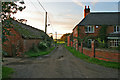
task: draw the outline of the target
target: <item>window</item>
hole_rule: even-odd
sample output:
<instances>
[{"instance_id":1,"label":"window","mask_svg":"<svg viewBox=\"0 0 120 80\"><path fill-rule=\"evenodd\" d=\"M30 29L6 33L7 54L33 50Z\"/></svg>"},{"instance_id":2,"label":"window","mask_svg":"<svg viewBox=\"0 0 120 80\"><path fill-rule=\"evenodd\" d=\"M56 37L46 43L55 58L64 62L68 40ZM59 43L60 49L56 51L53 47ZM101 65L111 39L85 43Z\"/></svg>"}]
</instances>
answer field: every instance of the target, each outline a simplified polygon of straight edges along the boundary
<instances>
[{"instance_id":1,"label":"window","mask_svg":"<svg viewBox=\"0 0 120 80\"><path fill-rule=\"evenodd\" d=\"M98 28L98 26L95 27Z\"/></svg>"},{"instance_id":2,"label":"window","mask_svg":"<svg viewBox=\"0 0 120 80\"><path fill-rule=\"evenodd\" d=\"M120 26L114 26L114 32L120 32Z\"/></svg>"},{"instance_id":3,"label":"window","mask_svg":"<svg viewBox=\"0 0 120 80\"><path fill-rule=\"evenodd\" d=\"M94 33L94 26L88 26L86 27L85 28L85 33Z\"/></svg>"},{"instance_id":4,"label":"window","mask_svg":"<svg viewBox=\"0 0 120 80\"><path fill-rule=\"evenodd\" d=\"M110 47L118 47L119 43L120 45L120 40L114 39L116 40L110 40Z\"/></svg>"}]
</instances>

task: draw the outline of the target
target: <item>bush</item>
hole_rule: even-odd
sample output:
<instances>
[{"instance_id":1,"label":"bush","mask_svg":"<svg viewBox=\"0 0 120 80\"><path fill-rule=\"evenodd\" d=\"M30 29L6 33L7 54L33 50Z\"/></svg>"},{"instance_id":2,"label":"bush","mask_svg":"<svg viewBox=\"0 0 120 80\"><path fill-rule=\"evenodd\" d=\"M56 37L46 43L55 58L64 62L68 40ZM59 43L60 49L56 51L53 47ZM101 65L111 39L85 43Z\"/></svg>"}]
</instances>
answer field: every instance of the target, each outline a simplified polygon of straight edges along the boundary
<instances>
[{"instance_id":1,"label":"bush","mask_svg":"<svg viewBox=\"0 0 120 80\"><path fill-rule=\"evenodd\" d=\"M7 56L9 54L7 52L3 51L2 52L3 56Z\"/></svg>"},{"instance_id":2,"label":"bush","mask_svg":"<svg viewBox=\"0 0 120 80\"><path fill-rule=\"evenodd\" d=\"M47 46L50 47L51 47L51 42L47 42Z\"/></svg>"},{"instance_id":3,"label":"bush","mask_svg":"<svg viewBox=\"0 0 120 80\"><path fill-rule=\"evenodd\" d=\"M39 52L39 49L38 48L34 43L31 50L34 52Z\"/></svg>"},{"instance_id":4,"label":"bush","mask_svg":"<svg viewBox=\"0 0 120 80\"><path fill-rule=\"evenodd\" d=\"M46 50L47 48L47 44L43 42L41 42L38 44L38 48L41 50Z\"/></svg>"}]
</instances>

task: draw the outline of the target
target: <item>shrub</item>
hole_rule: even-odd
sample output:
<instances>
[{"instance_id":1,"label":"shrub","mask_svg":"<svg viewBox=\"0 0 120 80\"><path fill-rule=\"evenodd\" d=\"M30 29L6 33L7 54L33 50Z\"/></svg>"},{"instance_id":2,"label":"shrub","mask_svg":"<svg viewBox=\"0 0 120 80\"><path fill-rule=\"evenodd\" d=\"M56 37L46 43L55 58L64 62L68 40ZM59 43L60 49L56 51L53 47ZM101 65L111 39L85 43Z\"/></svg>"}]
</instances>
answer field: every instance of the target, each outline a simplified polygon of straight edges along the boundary
<instances>
[{"instance_id":1,"label":"shrub","mask_svg":"<svg viewBox=\"0 0 120 80\"><path fill-rule=\"evenodd\" d=\"M97 39L98 43L97 41L98 48L107 48L108 46L107 42L106 44L105 41L100 39L100 38Z\"/></svg>"},{"instance_id":2,"label":"shrub","mask_svg":"<svg viewBox=\"0 0 120 80\"><path fill-rule=\"evenodd\" d=\"M46 50L47 48L47 44L43 42L41 42L38 44L38 48L41 50Z\"/></svg>"},{"instance_id":3,"label":"shrub","mask_svg":"<svg viewBox=\"0 0 120 80\"><path fill-rule=\"evenodd\" d=\"M34 43L31 50L35 52L39 52L39 49L38 48Z\"/></svg>"},{"instance_id":4,"label":"shrub","mask_svg":"<svg viewBox=\"0 0 120 80\"><path fill-rule=\"evenodd\" d=\"M51 47L51 42L47 42L47 46L50 47Z\"/></svg>"},{"instance_id":5,"label":"shrub","mask_svg":"<svg viewBox=\"0 0 120 80\"><path fill-rule=\"evenodd\" d=\"M7 56L9 54L7 52L3 51L2 52L3 56Z\"/></svg>"}]
</instances>

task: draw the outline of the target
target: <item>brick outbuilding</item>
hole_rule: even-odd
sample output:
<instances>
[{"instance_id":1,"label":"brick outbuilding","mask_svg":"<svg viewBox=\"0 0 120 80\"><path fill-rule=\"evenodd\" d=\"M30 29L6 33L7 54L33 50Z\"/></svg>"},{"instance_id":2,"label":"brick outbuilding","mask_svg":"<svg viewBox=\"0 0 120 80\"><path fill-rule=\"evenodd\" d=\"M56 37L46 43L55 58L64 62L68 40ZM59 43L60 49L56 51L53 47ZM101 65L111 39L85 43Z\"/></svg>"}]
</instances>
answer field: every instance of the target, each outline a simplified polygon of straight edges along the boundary
<instances>
[{"instance_id":1,"label":"brick outbuilding","mask_svg":"<svg viewBox=\"0 0 120 80\"><path fill-rule=\"evenodd\" d=\"M10 23L13 25L10 27L6 27L8 31L9 30L11 34L12 35L7 36L7 38L8 40L4 42L4 45L2 47L3 51L7 52L9 54L6 56L16 56L16 54L20 53L22 54L27 51L31 49L34 43L36 46L40 41L44 41L46 36L47 40L50 39L48 35L43 32L43 31L33 27L32 26L21 23L18 22L18 21L11 19L9 20L7 20L3 22L3 25L4 27L9 25L6 23Z\"/></svg>"}]
</instances>

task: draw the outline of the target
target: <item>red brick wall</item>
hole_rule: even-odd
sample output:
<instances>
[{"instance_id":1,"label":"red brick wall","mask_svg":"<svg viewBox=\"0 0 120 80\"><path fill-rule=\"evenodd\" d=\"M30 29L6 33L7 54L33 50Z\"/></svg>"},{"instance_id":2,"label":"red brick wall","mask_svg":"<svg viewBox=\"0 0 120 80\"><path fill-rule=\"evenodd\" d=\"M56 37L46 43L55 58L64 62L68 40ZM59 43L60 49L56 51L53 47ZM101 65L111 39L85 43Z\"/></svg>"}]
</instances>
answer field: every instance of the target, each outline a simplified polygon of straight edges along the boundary
<instances>
[{"instance_id":1,"label":"red brick wall","mask_svg":"<svg viewBox=\"0 0 120 80\"><path fill-rule=\"evenodd\" d=\"M8 56L13 56L13 53L16 54L14 53L16 48L18 50L16 51L23 52L24 48L23 50L23 40L19 33L16 32L13 28L9 28L10 31L12 35L8 36L7 37L8 41L5 41L3 47L2 45L4 52L5 50L8 54ZM12 46L13 44L14 46L15 47Z\"/></svg>"},{"instance_id":2,"label":"red brick wall","mask_svg":"<svg viewBox=\"0 0 120 80\"><path fill-rule=\"evenodd\" d=\"M83 48L83 54L87 55L88 56L93 57L92 54L92 50L87 48Z\"/></svg>"},{"instance_id":3,"label":"red brick wall","mask_svg":"<svg viewBox=\"0 0 120 80\"><path fill-rule=\"evenodd\" d=\"M6 44L2 46L3 48L2 49L8 53L8 56L13 56L13 54L15 54L19 52L24 53L26 51L27 51L31 48L32 48L33 43L35 43L36 46L41 40L39 39L23 39L21 35L16 31L12 28L9 29L11 32L13 34L7 37L7 38L10 40L3 43ZM14 47L14 49L12 45L16 46ZM15 51L16 49L16 53ZM13 37L13 35L14 35L14 36Z\"/></svg>"},{"instance_id":4,"label":"red brick wall","mask_svg":"<svg viewBox=\"0 0 120 80\"><path fill-rule=\"evenodd\" d=\"M70 36L67 36L67 46L70 46Z\"/></svg>"},{"instance_id":5,"label":"red brick wall","mask_svg":"<svg viewBox=\"0 0 120 80\"><path fill-rule=\"evenodd\" d=\"M24 52L25 52L31 49L34 43L36 45L42 40L38 39L24 39Z\"/></svg>"},{"instance_id":6,"label":"red brick wall","mask_svg":"<svg viewBox=\"0 0 120 80\"><path fill-rule=\"evenodd\" d=\"M82 53L84 53L82 51L82 47L80 45L79 48L79 52Z\"/></svg>"},{"instance_id":7,"label":"red brick wall","mask_svg":"<svg viewBox=\"0 0 120 80\"><path fill-rule=\"evenodd\" d=\"M96 59L97 58L101 60L109 61L118 62L119 61L120 63L120 57L119 59L120 55L120 52L110 50L96 49L95 52Z\"/></svg>"},{"instance_id":8,"label":"red brick wall","mask_svg":"<svg viewBox=\"0 0 120 80\"><path fill-rule=\"evenodd\" d=\"M79 26L80 30L79 31L79 36L82 38L86 36L86 35L90 36L91 35L98 36L100 28L102 27L100 26L99 25L97 29L95 25L94 27L94 31L95 29L94 33L85 33L85 26ZM112 26L108 26L107 30L107 34L114 32L114 27Z\"/></svg>"},{"instance_id":9,"label":"red brick wall","mask_svg":"<svg viewBox=\"0 0 120 80\"><path fill-rule=\"evenodd\" d=\"M71 40L71 47L73 47L73 42Z\"/></svg>"},{"instance_id":10,"label":"red brick wall","mask_svg":"<svg viewBox=\"0 0 120 80\"><path fill-rule=\"evenodd\" d=\"M94 49L94 42L92 42L91 46L92 44L92 48L86 48L84 47L82 52L82 44L79 48L79 51L88 56L97 58L97 59L106 61L119 62L120 62L120 57L119 59L120 55L120 52L115 50L99 49ZM94 57L94 55L95 55L95 56Z\"/></svg>"},{"instance_id":11,"label":"red brick wall","mask_svg":"<svg viewBox=\"0 0 120 80\"><path fill-rule=\"evenodd\" d=\"M113 32L114 32L114 26L108 26L107 30L107 34Z\"/></svg>"},{"instance_id":12,"label":"red brick wall","mask_svg":"<svg viewBox=\"0 0 120 80\"><path fill-rule=\"evenodd\" d=\"M86 36L86 35L91 36L91 35L96 36L98 36L99 31L101 27L100 25L97 29L95 25L94 27L94 33L85 33L85 26L81 26L78 28L80 28L79 32L79 36L82 38Z\"/></svg>"}]
</instances>

